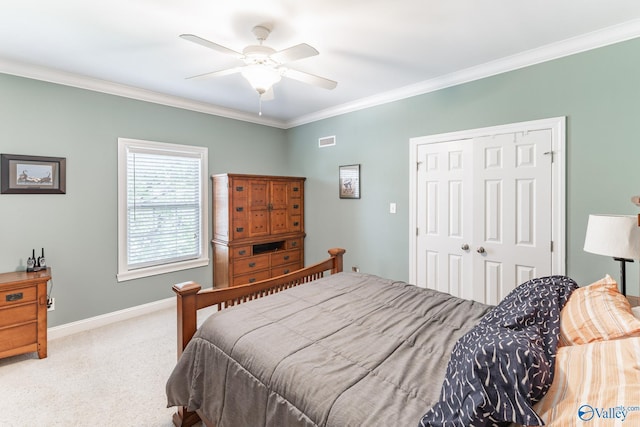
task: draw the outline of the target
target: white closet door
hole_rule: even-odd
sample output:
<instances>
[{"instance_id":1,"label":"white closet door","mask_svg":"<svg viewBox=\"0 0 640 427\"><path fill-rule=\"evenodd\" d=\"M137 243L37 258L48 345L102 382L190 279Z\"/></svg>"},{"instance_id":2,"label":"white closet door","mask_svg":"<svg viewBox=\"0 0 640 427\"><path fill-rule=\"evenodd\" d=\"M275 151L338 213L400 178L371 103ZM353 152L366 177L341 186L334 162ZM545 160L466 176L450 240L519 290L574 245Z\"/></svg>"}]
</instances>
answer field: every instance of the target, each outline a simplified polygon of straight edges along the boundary
<instances>
[{"instance_id":1,"label":"white closet door","mask_svg":"<svg viewBox=\"0 0 640 427\"><path fill-rule=\"evenodd\" d=\"M421 145L418 150L419 163L417 187L419 201L418 205L418 285L446 292L456 296L471 299L474 295L469 285L472 281L472 258L465 246L471 244L472 230L472 198L471 191L473 183L472 168L472 139Z\"/></svg>"},{"instance_id":2,"label":"white closet door","mask_svg":"<svg viewBox=\"0 0 640 427\"><path fill-rule=\"evenodd\" d=\"M552 234L551 161L551 130L541 130L489 136L474 139L474 255L474 273L478 284L482 284L476 291L474 299L495 305L517 285L531 278L550 275L552 270L551 247Z\"/></svg>"},{"instance_id":3,"label":"white closet door","mask_svg":"<svg viewBox=\"0 0 640 427\"><path fill-rule=\"evenodd\" d=\"M490 304L496 304L517 285L531 278L552 274L552 209L551 130L545 129L526 132L507 133L452 141L422 144L417 146L418 168L416 183L417 232L416 243L416 271L417 285Z\"/></svg>"}]
</instances>

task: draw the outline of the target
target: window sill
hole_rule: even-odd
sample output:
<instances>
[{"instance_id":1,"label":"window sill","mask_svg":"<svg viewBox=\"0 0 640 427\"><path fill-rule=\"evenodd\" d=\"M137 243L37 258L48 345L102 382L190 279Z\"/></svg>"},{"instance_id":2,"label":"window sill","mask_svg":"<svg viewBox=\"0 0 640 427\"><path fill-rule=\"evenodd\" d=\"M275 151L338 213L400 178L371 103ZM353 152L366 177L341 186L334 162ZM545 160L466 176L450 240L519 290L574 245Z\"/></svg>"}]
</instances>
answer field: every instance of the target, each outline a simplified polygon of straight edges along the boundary
<instances>
[{"instance_id":1,"label":"window sill","mask_svg":"<svg viewBox=\"0 0 640 427\"><path fill-rule=\"evenodd\" d=\"M202 258L198 259L185 261L175 263L143 268L127 271L122 271L117 274L117 281L120 282L146 277L163 274L189 269L199 267L206 266L210 263L208 258Z\"/></svg>"}]
</instances>

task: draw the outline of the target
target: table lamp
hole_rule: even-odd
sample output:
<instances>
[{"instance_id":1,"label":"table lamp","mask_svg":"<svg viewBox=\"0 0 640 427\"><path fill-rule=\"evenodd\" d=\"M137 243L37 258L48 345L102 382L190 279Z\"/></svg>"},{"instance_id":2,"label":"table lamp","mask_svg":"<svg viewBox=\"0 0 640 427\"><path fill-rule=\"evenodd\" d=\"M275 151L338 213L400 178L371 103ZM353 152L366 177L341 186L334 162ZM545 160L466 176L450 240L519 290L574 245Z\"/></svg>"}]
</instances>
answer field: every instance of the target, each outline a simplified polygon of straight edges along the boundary
<instances>
[{"instance_id":1,"label":"table lamp","mask_svg":"<svg viewBox=\"0 0 640 427\"><path fill-rule=\"evenodd\" d=\"M621 290L622 294L626 296L626 263L640 258L640 228L638 225L638 220L636 216L621 215L589 215L588 223L584 245L584 250L588 252L611 257L620 262Z\"/></svg>"}]
</instances>

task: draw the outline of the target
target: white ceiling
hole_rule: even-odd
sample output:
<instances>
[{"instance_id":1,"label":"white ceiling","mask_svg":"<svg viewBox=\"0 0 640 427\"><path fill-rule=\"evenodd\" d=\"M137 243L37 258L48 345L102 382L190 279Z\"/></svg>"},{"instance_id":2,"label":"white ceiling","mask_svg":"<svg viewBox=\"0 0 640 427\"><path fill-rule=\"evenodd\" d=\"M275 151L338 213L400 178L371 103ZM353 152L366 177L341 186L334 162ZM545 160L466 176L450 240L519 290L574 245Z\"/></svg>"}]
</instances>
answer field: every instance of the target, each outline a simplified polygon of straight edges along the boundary
<instances>
[{"instance_id":1,"label":"white ceiling","mask_svg":"<svg viewBox=\"0 0 640 427\"><path fill-rule=\"evenodd\" d=\"M640 36L640 0L395 0L180 0L0 0L0 72L35 78L153 101L284 128L497 73L594 47ZM205 79L185 79L191 76L241 64L238 60L179 38L180 34L191 33L238 51L255 42L251 28L259 23L273 28L265 44L279 50L304 42L316 48L321 54L289 64L294 68L338 81L337 89L330 91L285 78L275 86L275 99L262 104L263 116L258 116L258 95L239 74Z\"/></svg>"}]
</instances>

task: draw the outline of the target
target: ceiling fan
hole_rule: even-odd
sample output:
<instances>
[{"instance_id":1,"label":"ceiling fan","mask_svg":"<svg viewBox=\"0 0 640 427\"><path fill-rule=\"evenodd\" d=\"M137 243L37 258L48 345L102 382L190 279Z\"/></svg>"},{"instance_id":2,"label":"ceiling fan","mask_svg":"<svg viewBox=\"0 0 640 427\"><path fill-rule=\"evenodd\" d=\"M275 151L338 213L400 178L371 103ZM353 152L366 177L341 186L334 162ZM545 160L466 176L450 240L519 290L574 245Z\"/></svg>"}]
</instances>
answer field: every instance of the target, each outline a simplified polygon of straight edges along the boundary
<instances>
[{"instance_id":1,"label":"ceiling fan","mask_svg":"<svg viewBox=\"0 0 640 427\"><path fill-rule=\"evenodd\" d=\"M263 44L272 30L264 26L259 25L254 27L252 31L259 43L258 45L250 45L244 48L242 53L192 34L183 34L179 37L225 54L233 56L244 61L244 65L222 70L210 72L190 77L188 78L216 77L239 73L248 80L251 85L258 93L261 99L268 100L272 95L272 86L280 81L282 76L330 90L338 86L336 81L287 67L290 62L318 55L318 51L310 45L303 43L278 51Z\"/></svg>"}]
</instances>

